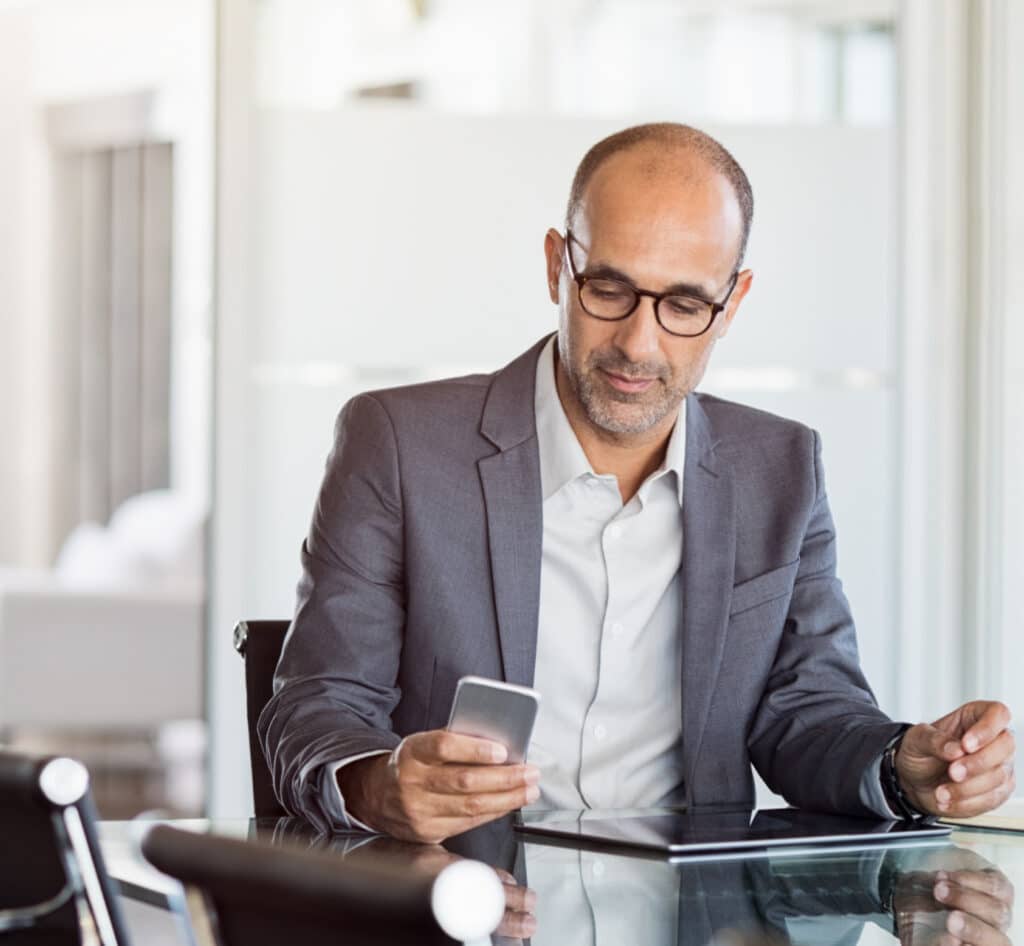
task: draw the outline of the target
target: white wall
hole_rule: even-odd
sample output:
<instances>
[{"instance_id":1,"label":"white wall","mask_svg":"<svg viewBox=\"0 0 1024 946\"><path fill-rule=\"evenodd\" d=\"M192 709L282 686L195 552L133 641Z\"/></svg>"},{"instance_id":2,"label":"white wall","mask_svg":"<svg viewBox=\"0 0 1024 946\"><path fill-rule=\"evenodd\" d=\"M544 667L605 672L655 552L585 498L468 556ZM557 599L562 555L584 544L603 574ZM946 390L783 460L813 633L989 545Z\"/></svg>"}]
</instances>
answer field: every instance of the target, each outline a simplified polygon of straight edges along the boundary
<instances>
[{"instance_id":1,"label":"white wall","mask_svg":"<svg viewBox=\"0 0 1024 946\"><path fill-rule=\"evenodd\" d=\"M1001 691L1006 696L1019 694L1019 668L1024 666L1024 600L1019 593L1017 581L1024 572L1024 492L1019 485L1024 466L1024 373L1019 370L1024 363L1024 266L1005 267L1004 317L1007 330L1005 348L1007 367L1003 397L1006 408L1005 439L1009 446L1002 473L1006 499L1004 543L1006 558L1003 584L1003 625L1008 645L999 664L1003 672ZM1007 135L1003 160L1007 175L1006 222L1007 258L1024 258L1024 168L1018 158L1024 151L1024 60L1013 53L1024 44L1024 6L1008 3L1009 19L1006 30L1008 55L1005 80L1007 93ZM1018 702L1017 710L1024 711Z\"/></svg>"},{"instance_id":2,"label":"white wall","mask_svg":"<svg viewBox=\"0 0 1024 946\"><path fill-rule=\"evenodd\" d=\"M588 144L631 121L524 116L461 116L392 105L320 111L265 109L242 115L224 140L222 205L232 208L221 224L246 245L223 244L218 346L217 491L215 508L211 670L214 814L244 814L249 808L240 660L230 649L229 627L241 617L290 617L299 556L338 407L358 389L462 370L498 368L555 325L555 311L546 297L542 250L545 229L560 224L572 170ZM892 160L890 134L876 129L767 127L714 129L749 170L759 203L749 259L756 285L704 388L798 417L823 429L832 500L840 529L841 566L861 621L864 661L884 703L891 701L895 548L894 374L893 337L898 318L891 301ZM245 159L244 189L226 171Z\"/></svg>"},{"instance_id":3,"label":"white wall","mask_svg":"<svg viewBox=\"0 0 1024 946\"><path fill-rule=\"evenodd\" d=\"M989 568L979 576L985 590L987 626L980 629L977 690L1008 702L1019 723L1024 710L1019 674L1024 666L1024 601L1019 588L1024 569L1024 361L1024 267L1019 262L1024 256L1024 60L1018 53L1024 41L1024 4L1012 0L991 3L983 37L983 49L989 60L986 132L991 136L986 156L984 220L988 228L984 258L986 291L982 313L983 349L980 370L984 393L979 408L989 416L993 449L980 460L986 474L985 537L990 549Z\"/></svg>"},{"instance_id":4,"label":"white wall","mask_svg":"<svg viewBox=\"0 0 1024 946\"><path fill-rule=\"evenodd\" d=\"M903 329L900 344L901 421L901 608L900 713L912 719L933 718L966 698L1001 698L1020 713L1018 673L1024 659L1020 630L1024 614L1017 590L1024 567L1024 507L1019 483L1024 464L1024 417L1020 370L1024 349L1020 315L1024 308L1024 285L1017 261L1024 252L1024 187L1020 157L1024 144L1024 73L1017 51L1024 40L1024 8L1015 0L965 4L957 0L906 0L901 11L901 250Z\"/></svg>"}]
</instances>

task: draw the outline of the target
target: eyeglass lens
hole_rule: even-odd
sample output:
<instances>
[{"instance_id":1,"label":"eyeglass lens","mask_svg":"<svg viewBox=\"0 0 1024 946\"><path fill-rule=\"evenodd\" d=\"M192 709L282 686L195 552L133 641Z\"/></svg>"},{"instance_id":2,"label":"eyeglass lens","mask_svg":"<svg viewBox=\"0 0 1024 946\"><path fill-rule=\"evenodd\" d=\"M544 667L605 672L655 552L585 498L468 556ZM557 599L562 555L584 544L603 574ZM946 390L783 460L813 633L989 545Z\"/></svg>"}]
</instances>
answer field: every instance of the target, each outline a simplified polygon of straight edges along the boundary
<instances>
[{"instance_id":1,"label":"eyeglass lens","mask_svg":"<svg viewBox=\"0 0 1024 946\"><path fill-rule=\"evenodd\" d=\"M637 306L639 297L633 287L621 281L608 279L588 278L580 289L580 300L583 307L588 313L598 318L615 319L623 318ZM664 328L673 333L684 335L694 335L702 333L707 327L713 316L713 306L704 300L686 295L670 295L659 300L657 314Z\"/></svg>"}]
</instances>

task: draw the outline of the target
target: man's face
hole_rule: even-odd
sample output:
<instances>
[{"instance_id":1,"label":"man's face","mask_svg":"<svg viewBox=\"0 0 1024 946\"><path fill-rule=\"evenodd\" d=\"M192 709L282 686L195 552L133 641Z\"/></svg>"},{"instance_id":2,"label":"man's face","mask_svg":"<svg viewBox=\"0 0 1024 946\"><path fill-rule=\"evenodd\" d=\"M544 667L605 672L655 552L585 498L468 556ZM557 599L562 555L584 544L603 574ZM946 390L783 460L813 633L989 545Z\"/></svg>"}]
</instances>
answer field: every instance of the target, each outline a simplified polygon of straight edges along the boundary
<instances>
[{"instance_id":1,"label":"man's face","mask_svg":"<svg viewBox=\"0 0 1024 946\"><path fill-rule=\"evenodd\" d=\"M569 245L578 274L610 276L654 292L677 291L680 286L695 287L703 297L720 303L728 291L742 233L741 214L729 182L696 160L680 157L666 166L652 166L651 152L641 148L611 156L593 175L573 227L574 241ZM570 394L593 433L625 442L667 432L674 423L680 402L702 379L715 341L724 334L750 284L750 271L741 272L726 309L718 314L708 332L696 337L673 337L656 322L653 299L642 297L634 313L621 321L602 321L584 312L567 262L565 240L552 230L546 240L550 297L560 305L559 365Z\"/></svg>"}]
</instances>

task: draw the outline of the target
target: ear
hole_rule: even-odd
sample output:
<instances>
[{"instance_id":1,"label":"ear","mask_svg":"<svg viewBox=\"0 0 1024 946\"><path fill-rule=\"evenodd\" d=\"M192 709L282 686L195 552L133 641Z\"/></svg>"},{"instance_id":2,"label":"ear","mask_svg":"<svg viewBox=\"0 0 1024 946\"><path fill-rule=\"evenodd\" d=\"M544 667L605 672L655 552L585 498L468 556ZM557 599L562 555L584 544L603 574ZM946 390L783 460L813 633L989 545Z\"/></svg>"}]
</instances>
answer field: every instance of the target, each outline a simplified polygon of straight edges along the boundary
<instances>
[{"instance_id":1,"label":"ear","mask_svg":"<svg viewBox=\"0 0 1024 946\"><path fill-rule=\"evenodd\" d=\"M562 269L564 242L558 231L552 228L547 231L544 242L544 247L546 259L546 273L550 299L554 304L559 304L559 286Z\"/></svg>"},{"instance_id":2,"label":"ear","mask_svg":"<svg viewBox=\"0 0 1024 946\"><path fill-rule=\"evenodd\" d=\"M726 335L738 310L741 303L750 289L753 281L753 272L749 268L739 273L725 310L719 315L716 338L721 338Z\"/></svg>"}]
</instances>

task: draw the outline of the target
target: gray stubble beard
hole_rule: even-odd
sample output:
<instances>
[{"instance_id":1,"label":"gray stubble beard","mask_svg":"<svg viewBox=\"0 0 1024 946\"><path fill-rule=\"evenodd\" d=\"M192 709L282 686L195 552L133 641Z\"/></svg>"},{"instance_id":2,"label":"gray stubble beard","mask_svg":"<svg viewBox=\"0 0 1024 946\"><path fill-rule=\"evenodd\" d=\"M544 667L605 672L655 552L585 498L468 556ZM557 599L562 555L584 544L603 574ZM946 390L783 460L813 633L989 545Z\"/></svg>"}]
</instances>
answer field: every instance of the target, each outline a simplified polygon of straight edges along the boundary
<instances>
[{"instance_id":1,"label":"gray stubble beard","mask_svg":"<svg viewBox=\"0 0 1024 946\"><path fill-rule=\"evenodd\" d=\"M592 424L609 433L623 435L635 435L647 432L677 409L689 390L671 387L663 376L663 370L656 366L640 366L646 370L637 373L657 376L655 383L663 388L661 397L646 405L641 399L650 394L650 389L639 396L613 390L596 377L597 370L603 368L629 375L635 367L621 359L592 356L586 369L578 373L560 337L558 346L559 356L575 395ZM613 402L623 404L638 405L643 408L626 420L611 407Z\"/></svg>"}]
</instances>

